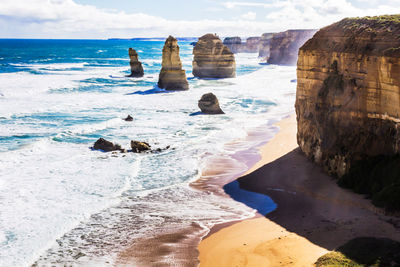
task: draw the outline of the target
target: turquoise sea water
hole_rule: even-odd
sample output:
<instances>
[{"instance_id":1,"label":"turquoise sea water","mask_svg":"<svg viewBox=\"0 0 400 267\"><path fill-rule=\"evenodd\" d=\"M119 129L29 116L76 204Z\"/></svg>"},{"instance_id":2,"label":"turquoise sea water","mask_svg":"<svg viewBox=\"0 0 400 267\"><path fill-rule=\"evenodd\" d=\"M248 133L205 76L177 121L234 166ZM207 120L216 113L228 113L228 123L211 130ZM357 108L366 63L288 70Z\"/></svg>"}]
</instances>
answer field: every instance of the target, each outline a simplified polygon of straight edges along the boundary
<instances>
[{"instance_id":1,"label":"turquoise sea water","mask_svg":"<svg viewBox=\"0 0 400 267\"><path fill-rule=\"evenodd\" d=\"M236 152L256 146L261 140L238 142L236 146L223 145L233 140L243 140L253 128L265 127L265 138L273 135L276 130L273 123L292 112L295 93L295 67L260 65L256 54L236 54L237 78L217 80L205 80L194 78L191 73L192 47L189 42L179 42L181 59L189 80L190 90L183 92L166 92L156 88L161 62L162 41L92 40L0 40L0 266L25 266L35 262L60 264L71 263L79 265L95 262L101 265L112 264L117 254L140 237L154 235L161 231L172 231L196 221L205 231L215 223L252 216L255 211L230 199L192 189L187 185L198 178L203 167L212 165L216 155L228 158ZM123 154L114 155L88 149L100 136L129 148L130 139L145 141L157 148L170 145L172 149L156 154ZM198 111L197 102L201 95L209 92L216 94L226 115L216 116L189 116ZM136 48L145 71L144 78L129 78L128 47ZM133 122L122 121L129 114L135 118ZM237 161L239 172L247 167Z\"/></svg>"}]
</instances>

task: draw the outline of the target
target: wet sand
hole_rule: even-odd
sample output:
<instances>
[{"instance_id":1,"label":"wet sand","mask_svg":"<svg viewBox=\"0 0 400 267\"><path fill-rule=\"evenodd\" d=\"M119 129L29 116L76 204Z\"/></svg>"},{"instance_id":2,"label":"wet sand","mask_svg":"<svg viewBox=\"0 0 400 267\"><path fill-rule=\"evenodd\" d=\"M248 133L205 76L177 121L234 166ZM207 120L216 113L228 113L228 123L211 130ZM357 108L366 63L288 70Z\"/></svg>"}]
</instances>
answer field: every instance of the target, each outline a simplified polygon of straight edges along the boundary
<instances>
[{"instance_id":1,"label":"wet sand","mask_svg":"<svg viewBox=\"0 0 400 267\"><path fill-rule=\"evenodd\" d=\"M370 201L363 196L341 188L337 186L335 180L322 172L320 168L308 160L297 147L296 138L296 121L294 116L279 122L280 131L274 138L260 149L262 157L245 175L238 179L241 188L247 190L268 195L277 203L278 208L264 217L259 217L225 225L216 226L211 230L211 234L201 241L199 248L200 266L312 266L320 256L333 249L356 237L385 237L400 241L399 223L399 219L383 215L383 211L373 206Z\"/></svg>"}]
</instances>

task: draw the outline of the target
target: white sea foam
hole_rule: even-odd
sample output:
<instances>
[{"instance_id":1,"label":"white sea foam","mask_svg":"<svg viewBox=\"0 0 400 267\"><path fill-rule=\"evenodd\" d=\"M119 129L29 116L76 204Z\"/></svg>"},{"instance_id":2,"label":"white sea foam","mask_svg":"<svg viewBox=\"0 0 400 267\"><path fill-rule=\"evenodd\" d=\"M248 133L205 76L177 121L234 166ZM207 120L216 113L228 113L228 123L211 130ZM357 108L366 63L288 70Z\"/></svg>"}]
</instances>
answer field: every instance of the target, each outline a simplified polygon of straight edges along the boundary
<instances>
[{"instance_id":1,"label":"white sea foam","mask_svg":"<svg viewBox=\"0 0 400 267\"><path fill-rule=\"evenodd\" d=\"M249 74L230 79L218 80L190 79L190 91L178 92L152 91L148 93L132 94L138 91L145 92L154 88L159 75L148 75L139 79L121 78L129 67L89 67L81 65L85 70L69 70L72 65L65 64L52 69L66 68L60 72L48 70L45 74L15 73L0 74L0 90L4 95L0 108L0 116L10 120L6 127L0 127L0 136L7 136L36 134L51 135L28 142L16 150L0 152L0 209L2 213L0 221L0 244L7 244L0 247L0 265L15 266L32 263L41 256L39 262L46 266L50 262L103 265L133 239L162 230L162 226L178 227L183 224L197 222L207 228L214 223L251 216L255 211L237 202L189 189L188 183L199 177L202 166L213 160L214 154L222 154L229 158L237 151L256 145L259 140L225 145L229 140L243 140L251 128L269 124L293 111L295 84L290 82L295 76L295 67L268 66ZM138 155L134 153L113 155L88 149L97 136L103 136L129 149L130 140L141 140L149 142L155 148L171 145L171 149L155 154ZM197 102L203 93L214 92L226 114L221 116L189 115L198 111ZM237 57L238 66L245 64L256 65L257 57L240 53ZM105 93L95 90L76 90L89 85L98 86L102 89L110 89ZM133 122L122 121L129 113L135 118ZM160 64L161 60L143 60L148 64ZM245 165L236 162L239 172L245 169ZM87 256L75 259L79 250ZM276 129L271 126L266 129L272 135ZM186 57L183 64L191 64L191 59Z\"/></svg>"}]
</instances>

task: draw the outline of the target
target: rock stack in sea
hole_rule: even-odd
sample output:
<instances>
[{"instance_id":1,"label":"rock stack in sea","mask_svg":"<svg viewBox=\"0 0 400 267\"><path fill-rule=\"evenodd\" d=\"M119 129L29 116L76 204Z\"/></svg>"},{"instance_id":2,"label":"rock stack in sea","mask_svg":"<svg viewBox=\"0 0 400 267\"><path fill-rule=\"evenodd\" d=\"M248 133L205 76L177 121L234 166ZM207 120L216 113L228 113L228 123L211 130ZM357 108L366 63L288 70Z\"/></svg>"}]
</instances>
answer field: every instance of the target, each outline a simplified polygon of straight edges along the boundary
<instances>
[{"instance_id":1,"label":"rock stack in sea","mask_svg":"<svg viewBox=\"0 0 400 267\"><path fill-rule=\"evenodd\" d=\"M130 73L129 77L142 77L144 74L143 68L141 63L138 59L138 55L136 51L134 49L130 48L129 49L130 64L131 70L131 75Z\"/></svg>"},{"instance_id":2,"label":"rock stack in sea","mask_svg":"<svg viewBox=\"0 0 400 267\"><path fill-rule=\"evenodd\" d=\"M206 93L208 94L204 94L198 102L198 106L203 113L208 114L224 114L219 105L219 102L216 96L212 93Z\"/></svg>"},{"instance_id":3,"label":"rock stack in sea","mask_svg":"<svg viewBox=\"0 0 400 267\"><path fill-rule=\"evenodd\" d=\"M162 54L162 68L159 75L158 87L163 89L170 90L188 90L189 87L186 75L185 70L182 69L182 65L179 54L179 47L177 43L177 39L171 36L166 39L163 49Z\"/></svg>"},{"instance_id":4,"label":"rock stack in sea","mask_svg":"<svg viewBox=\"0 0 400 267\"><path fill-rule=\"evenodd\" d=\"M349 187L358 188L359 192L374 194L374 190L382 194L397 191L397 200L400 195L399 187L380 192L383 183L387 182L392 185L400 182L398 158L396 158L400 151L400 15L345 19L322 29L301 47L297 66L298 84L295 104L298 123L298 143L302 151L311 159L322 166L328 173L341 177L351 172L366 172L355 181L346 182ZM372 178L367 178L374 174L368 169L375 161L386 166ZM370 187L372 191L364 191Z\"/></svg>"},{"instance_id":5,"label":"rock stack in sea","mask_svg":"<svg viewBox=\"0 0 400 267\"><path fill-rule=\"evenodd\" d=\"M309 39L313 36L316 31L314 30L289 30L287 31L273 34L272 38L270 42L269 56L267 62L271 64L292 65L296 65L297 60L298 56L298 51L301 46Z\"/></svg>"},{"instance_id":6,"label":"rock stack in sea","mask_svg":"<svg viewBox=\"0 0 400 267\"><path fill-rule=\"evenodd\" d=\"M236 53L242 52L242 42L240 37L228 37L224 38L223 44L228 47L231 51L231 52Z\"/></svg>"},{"instance_id":7,"label":"rock stack in sea","mask_svg":"<svg viewBox=\"0 0 400 267\"><path fill-rule=\"evenodd\" d=\"M236 65L234 55L227 46L223 44L219 37L213 34L206 34L199 39L196 45L193 50L194 57L193 62L193 74L195 77L206 78L228 78L236 76Z\"/></svg>"}]
</instances>

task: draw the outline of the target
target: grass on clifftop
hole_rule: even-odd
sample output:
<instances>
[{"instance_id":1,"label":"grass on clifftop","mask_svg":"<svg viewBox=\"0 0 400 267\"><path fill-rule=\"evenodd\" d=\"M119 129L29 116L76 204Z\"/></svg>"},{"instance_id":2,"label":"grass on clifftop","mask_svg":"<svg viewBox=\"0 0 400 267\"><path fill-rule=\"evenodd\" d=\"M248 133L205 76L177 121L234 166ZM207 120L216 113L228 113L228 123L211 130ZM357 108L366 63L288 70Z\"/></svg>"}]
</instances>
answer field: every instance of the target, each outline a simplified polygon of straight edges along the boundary
<instances>
[{"instance_id":1,"label":"grass on clifftop","mask_svg":"<svg viewBox=\"0 0 400 267\"><path fill-rule=\"evenodd\" d=\"M362 20L372 21L379 22L399 22L400 24L400 14L395 14L397 15L390 15L372 16L360 17L346 18L345 20L353 21Z\"/></svg>"},{"instance_id":2,"label":"grass on clifftop","mask_svg":"<svg viewBox=\"0 0 400 267\"><path fill-rule=\"evenodd\" d=\"M318 267L335 267L344 266L349 267L372 266L378 267L383 266L399 266L400 262L400 243L390 239L382 238L363 237L351 240L333 252L328 253L319 258L315 264Z\"/></svg>"}]
</instances>

